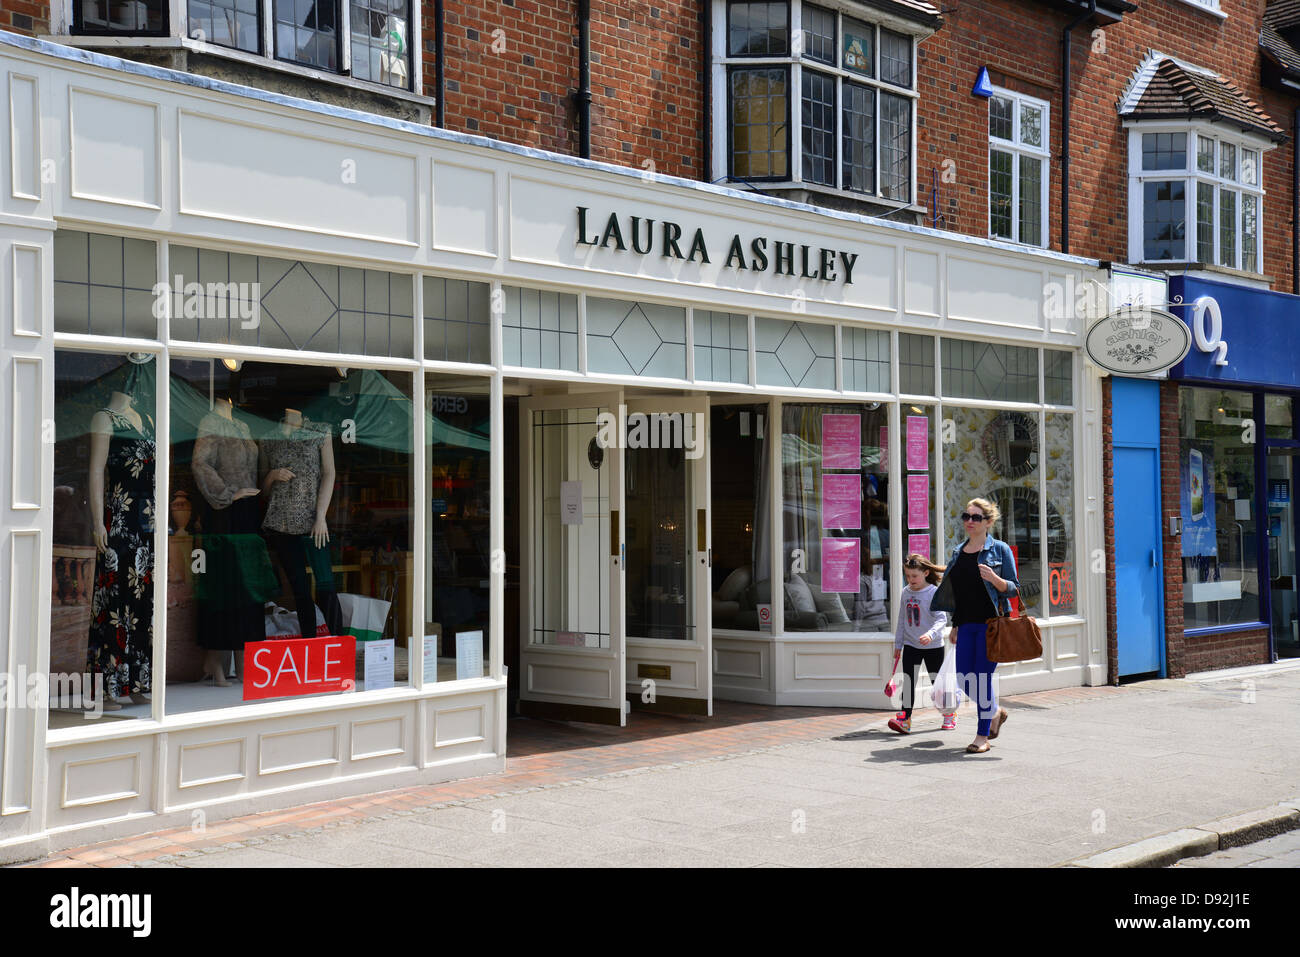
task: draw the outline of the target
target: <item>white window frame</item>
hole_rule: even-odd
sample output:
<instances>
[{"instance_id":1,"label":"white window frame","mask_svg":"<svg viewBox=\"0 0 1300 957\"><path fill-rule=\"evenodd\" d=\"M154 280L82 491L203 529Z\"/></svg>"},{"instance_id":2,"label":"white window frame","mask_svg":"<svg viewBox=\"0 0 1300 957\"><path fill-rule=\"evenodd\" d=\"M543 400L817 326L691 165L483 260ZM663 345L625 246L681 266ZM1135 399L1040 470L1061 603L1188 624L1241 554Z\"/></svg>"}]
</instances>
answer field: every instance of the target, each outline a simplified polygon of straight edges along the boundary
<instances>
[{"instance_id":1,"label":"white window frame","mask_svg":"<svg viewBox=\"0 0 1300 957\"><path fill-rule=\"evenodd\" d=\"M988 215L987 230L990 238L1031 245L1021 238L1020 203L1020 168L1022 156L1041 160L1040 195L1040 241L1034 245L1039 248L1046 248L1049 243L1049 201L1051 170L1050 135L1051 111L1050 102L994 86L993 96L988 99L990 116L993 97L1012 100L1012 140L1007 140L988 134L990 175L993 151L1012 154L1012 235L1008 237L995 235L992 230L992 190L990 181L988 191ZM1042 145L1037 147L1020 142L1020 117L1022 105L1030 105L1042 112Z\"/></svg>"},{"instance_id":2,"label":"white window frame","mask_svg":"<svg viewBox=\"0 0 1300 957\"><path fill-rule=\"evenodd\" d=\"M733 57L728 55L728 0L713 0L712 100L713 106L713 134L712 179L716 182L749 182L731 175L731 126L729 76L731 67L782 67L788 70L789 82L787 87L789 163L786 179L756 179L752 182L764 189L796 188L899 208L918 207L921 188L917 178L917 127L919 111L918 66L919 43L923 37L917 26L845 0L789 0L790 55L781 57ZM802 167L802 80L804 67L835 78L834 186L804 182ZM867 77L837 65L830 65L796 56L802 35L802 7L805 1L836 15L836 64L842 57L844 18L859 20L876 28L873 50L873 77ZM875 138L875 192L843 189L842 130L845 80L876 90ZM905 200L888 199L880 195L880 95L881 91L910 100L910 196ZM909 36L912 42L910 88L898 87L880 80L880 29Z\"/></svg>"},{"instance_id":3,"label":"white window frame","mask_svg":"<svg viewBox=\"0 0 1300 957\"><path fill-rule=\"evenodd\" d=\"M343 83L361 89L383 91L400 98L423 97L423 80L421 62L416 55L422 44L421 27L424 0L409 0L410 16L407 25L406 67L409 73L407 86L398 87L352 76L351 52L352 42L351 18L352 0L338 0L338 26L341 47L338 68L331 70L276 57L273 0L258 0L262 53L256 53L230 46L197 39L190 35L187 0L167 0L169 31L167 36L135 36L128 32L112 34L73 34L73 5L82 0L52 0L50 32L62 42L69 42L74 46L111 48L129 40L141 46L186 48L288 73Z\"/></svg>"},{"instance_id":4,"label":"white window frame","mask_svg":"<svg viewBox=\"0 0 1300 957\"><path fill-rule=\"evenodd\" d=\"M1221 10L1221 0L1181 0L1181 2L1194 8L1222 19L1226 19L1227 15Z\"/></svg>"},{"instance_id":5,"label":"white window frame","mask_svg":"<svg viewBox=\"0 0 1300 957\"><path fill-rule=\"evenodd\" d=\"M1205 123L1137 121L1129 124L1129 261L1133 263L1199 263L1197 235L1197 184L1211 185L1214 190L1212 227L1213 237L1213 259L1204 265L1235 269L1259 275L1264 274L1263 214L1266 191L1263 184L1264 154L1277 145L1267 139L1242 132L1227 132L1223 126ZM1181 259L1149 260L1144 257L1144 186L1149 181L1183 181L1185 190L1184 254ZM1142 170L1142 136L1151 133L1183 133L1187 135L1186 163L1184 169ZM1220 192L1224 188L1237 194L1235 221L1236 248L1232 264L1220 264ZM1255 196L1255 265L1253 269L1243 269L1242 251L1244 195ZM1246 185L1240 182L1241 156L1243 150L1253 151L1257 156L1256 185ZM1198 166L1199 143L1202 138L1216 141L1213 173L1201 172ZM1225 143L1236 148L1235 178L1221 177L1219 167L1220 145Z\"/></svg>"}]
</instances>

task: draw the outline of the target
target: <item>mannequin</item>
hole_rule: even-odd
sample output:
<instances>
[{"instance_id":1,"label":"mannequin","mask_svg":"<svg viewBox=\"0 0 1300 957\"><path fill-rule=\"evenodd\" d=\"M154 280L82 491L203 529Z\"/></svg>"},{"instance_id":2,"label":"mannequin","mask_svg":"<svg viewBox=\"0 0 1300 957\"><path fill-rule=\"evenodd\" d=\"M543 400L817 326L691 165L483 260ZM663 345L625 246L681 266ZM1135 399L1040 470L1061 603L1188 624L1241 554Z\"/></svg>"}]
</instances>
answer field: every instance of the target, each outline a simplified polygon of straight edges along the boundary
<instances>
[{"instance_id":1,"label":"mannequin","mask_svg":"<svg viewBox=\"0 0 1300 957\"><path fill-rule=\"evenodd\" d=\"M330 540L326 517L334 486L335 468L329 427L308 422L299 410L286 408L280 425L260 442L260 466L263 474L262 489L269 499L262 527L270 544L279 558L292 588L302 637L314 637L316 633L315 605L307 579L307 546L322 550Z\"/></svg>"},{"instance_id":2,"label":"mannequin","mask_svg":"<svg viewBox=\"0 0 1300 957\"><path fill-rule=\"evenodd\" d=\"M203 668L217 687L229 686L224 670L229 651L241 650L248 641L261 641L265 635L262 603L278 590L265 545L259 534L256 478L257 446L247 425L234 417L231 399L221 398L199 424L192 462L193 477L203 499L201 510L202 544L207 564L197 583L197 641L206 650Z\"/></svg>"},{"instance_id":3,"label":"mannequin","mask_svg":"<svg viewBox=\"0 0 1300 957\"><path fill-rule=\"evenodd\" d=\"M97 551L87 661L90 674L104 676L103 711L121 710L117 698L128 692L134 704L149 702L153 629L154 519L154 467L156 455L153 422L135 408L129 391L114 391L107 406L92 415L88 486L94 543Z\"/></svg>"}]
</instances>

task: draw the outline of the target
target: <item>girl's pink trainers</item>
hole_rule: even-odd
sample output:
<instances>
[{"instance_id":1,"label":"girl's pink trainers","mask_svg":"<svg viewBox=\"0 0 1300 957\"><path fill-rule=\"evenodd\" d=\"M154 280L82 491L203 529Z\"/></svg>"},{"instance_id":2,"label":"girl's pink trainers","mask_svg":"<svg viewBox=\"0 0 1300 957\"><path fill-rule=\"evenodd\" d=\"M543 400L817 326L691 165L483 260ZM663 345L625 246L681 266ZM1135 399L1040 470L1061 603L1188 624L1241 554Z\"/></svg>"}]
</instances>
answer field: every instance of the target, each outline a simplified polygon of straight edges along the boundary
<instances>
[{"instance_id":1,"label":"girl's pink trainers","mask_svg":"<svg viewBox=\"0 0 1300 957\"><path fill-rule=\"evenodd\" d=\"M906 734L910 733L910 719L904 718L900 720L898 717L889 720L888 727L892 730L901 734Z\"/></svg>"},{"instance_id":2,"label":"girl's pink trainers","mask_svg":"<svg viewBox=\"0 0 1300 957\"><path fill-rule=\"evenodd\" d=\"M950 714L945 714L943 717L943 722L941 728L944 731L955 730L956 726L955 716Z\"/></svg>"}]
</instances>

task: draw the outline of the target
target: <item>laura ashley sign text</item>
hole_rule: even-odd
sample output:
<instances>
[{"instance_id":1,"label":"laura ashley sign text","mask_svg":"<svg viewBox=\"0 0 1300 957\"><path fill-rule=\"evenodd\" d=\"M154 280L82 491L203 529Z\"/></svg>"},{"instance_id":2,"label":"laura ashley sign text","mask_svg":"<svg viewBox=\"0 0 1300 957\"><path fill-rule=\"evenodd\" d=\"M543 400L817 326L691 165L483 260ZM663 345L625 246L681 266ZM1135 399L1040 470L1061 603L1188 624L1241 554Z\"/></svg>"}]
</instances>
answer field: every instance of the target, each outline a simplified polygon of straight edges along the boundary
<instances>
[{"instance_id":1,"label":"laura ashley sign text","mask_svg":"<svg viewBox=\"0 0 1300 957\"><path fill-rule=\"evenodd\" d=\"M661 257L708 264L721 255L723 267L760 272L851 285L858 254L822 247L814 247L762 236L745 239L738 233L731 235L724 256L720 248L710 249L702 229L696 228L689 236L679 224L636 216L620 217L618 213L611 213L602 225L590 215L587 207L577 206L577 244L647 255L657 251Z\"/></svg>"}]
</instances>

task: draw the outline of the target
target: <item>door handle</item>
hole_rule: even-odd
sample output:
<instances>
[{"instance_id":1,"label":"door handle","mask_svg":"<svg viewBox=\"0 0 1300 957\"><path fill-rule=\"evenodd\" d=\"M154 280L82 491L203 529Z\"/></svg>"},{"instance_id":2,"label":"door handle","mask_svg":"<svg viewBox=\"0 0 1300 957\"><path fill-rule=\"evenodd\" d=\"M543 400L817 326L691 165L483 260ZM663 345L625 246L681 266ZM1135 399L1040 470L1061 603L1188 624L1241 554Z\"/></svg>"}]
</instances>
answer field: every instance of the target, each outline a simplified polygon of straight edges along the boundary
<instances>
[{"instance_id":1,"label":"door handle","mask_svg":"<svg viewBox=\"0 0 1300 957\"><path fill-rule=\"evenodd\" d=\"M1156 568L1158 563L1157 560L1157 553L1154 548L1150 550L1150 567Z\"/></svg>"}]
</instances>

